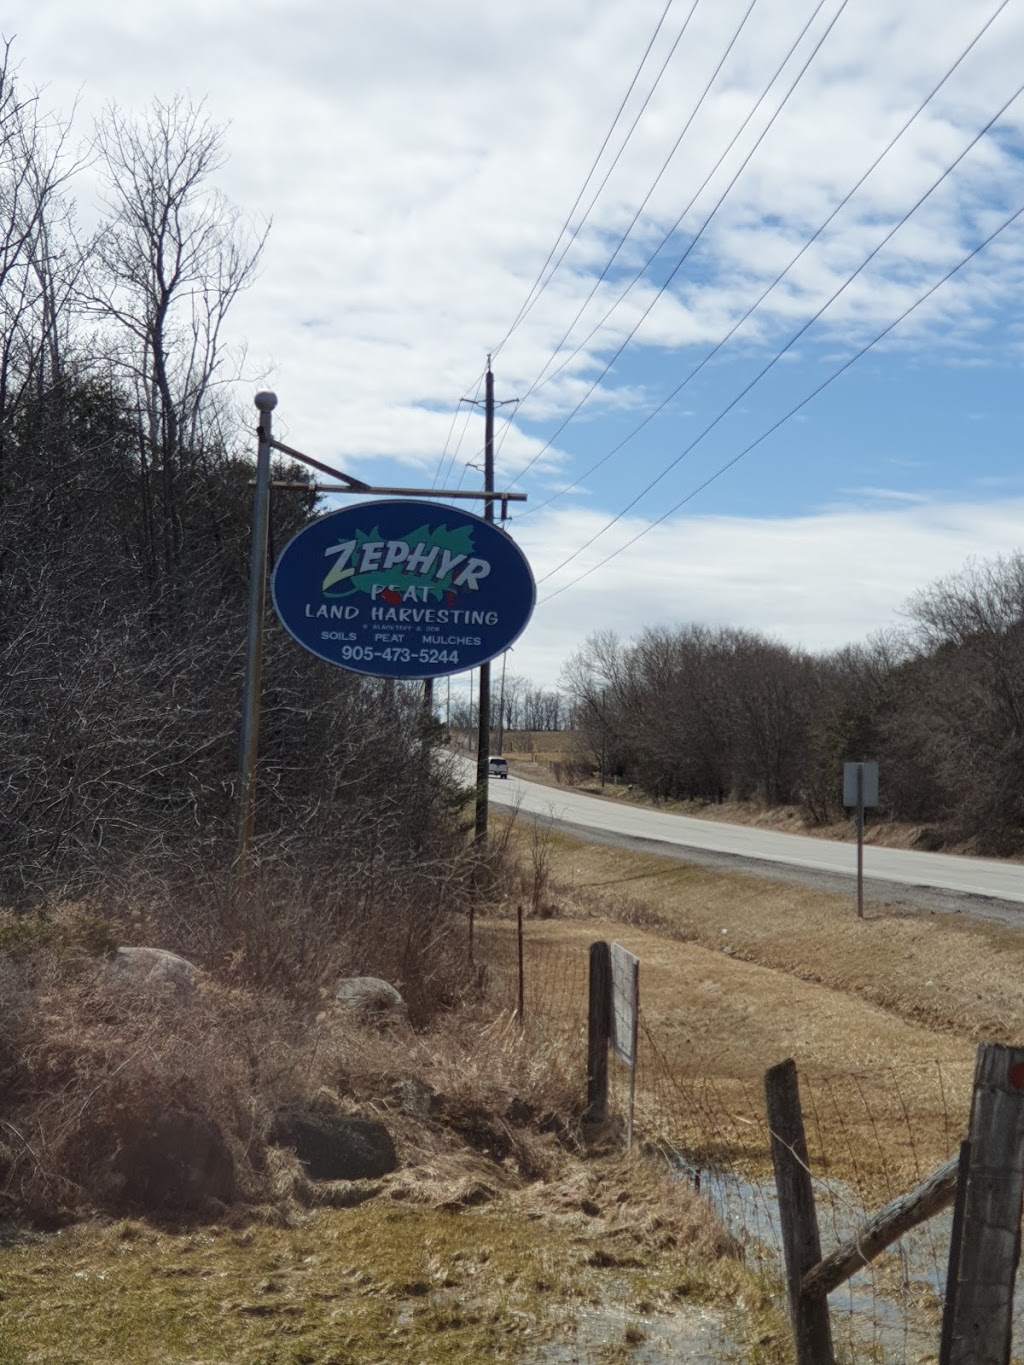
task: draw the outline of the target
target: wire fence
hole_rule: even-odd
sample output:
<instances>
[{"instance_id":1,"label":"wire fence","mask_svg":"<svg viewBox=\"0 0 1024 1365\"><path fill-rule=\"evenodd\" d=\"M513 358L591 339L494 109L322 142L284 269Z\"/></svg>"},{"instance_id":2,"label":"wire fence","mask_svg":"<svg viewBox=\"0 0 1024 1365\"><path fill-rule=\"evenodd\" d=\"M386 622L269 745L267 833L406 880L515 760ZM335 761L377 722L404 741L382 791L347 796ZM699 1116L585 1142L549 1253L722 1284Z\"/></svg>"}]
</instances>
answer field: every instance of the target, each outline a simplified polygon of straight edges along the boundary
<instances>
[{"instance_id":1,"label":"wire fence","mask_svg":"<svg viewBox=\"0 0 1024 1365\"><path fill-rule=\"evenodd\" d=\"M957 1152L968 1123L974 1062L934 1061L914 1067L882 1064L867 1070L801 1071L800 1088L823 1255L848 1240L879 1208L911 1189ZM645 1152L661 1154L674 1171L709 1201L739 1247L748 1268L759 1277L785 1312L780 1225L761 1079L714 1073L707 1057L678 1055L640 1012L634 1111L636 1141ZM919 1365L936 1361L949 1256L951 1214L948 1210L911 1231L829 1297L836 1358L845 1365ZM587 956L578 943L562 944L526 934L523 948L524 1028L538 1038L576 1048L581 1077L586 1074ZM493 997L510 1009L516 1009L518 961L515 932L496 927L487 944ZM630 1069L613 1056L609 1065L609 1111L625 1124L629 1101ZM1017 1293L1014 1340L1024 1343L1024 1294Z\"/></svg>"}]
</instances>

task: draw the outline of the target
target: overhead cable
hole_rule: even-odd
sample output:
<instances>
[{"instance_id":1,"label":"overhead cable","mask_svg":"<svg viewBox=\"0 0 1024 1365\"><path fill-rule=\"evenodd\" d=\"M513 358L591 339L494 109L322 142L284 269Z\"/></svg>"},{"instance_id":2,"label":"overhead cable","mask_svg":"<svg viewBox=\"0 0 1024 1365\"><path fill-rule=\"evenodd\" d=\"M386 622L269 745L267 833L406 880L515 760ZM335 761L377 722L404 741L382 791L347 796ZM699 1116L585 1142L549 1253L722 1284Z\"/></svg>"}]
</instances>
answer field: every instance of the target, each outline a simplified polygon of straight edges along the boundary
<instances>
[{"instance_id":1,"label":"overhead cable","mask_svg":"<svg viewBox=\"0 0 1024 1365\"><path fill-rule=\"evenodd\" d=\"M1002 0L986 22L944 75L917 107L857 181L836 205L814 233L705 356L665 398L643 418L641 422L600 459L563 488L521 515L532 515L581 484L636 437L652 420L668 406L702 369L714 358L796 265L826 230L913 124L966 58L1009 2Z\"/></svg>"},{"instance_id":2,"label":"overhead cable","mask_svg":"<svg viewBox=\"0 0 1024 1365\"><path fill-rule=\"evenodd\" d=\"M823 7L827 0L819 0L816 6L726 147L675 222L641 266L600 321L551 373L547 373L618 257L710 90L749 15L748 10L716 67L662 167L598 277L547 361L524 395L524 402L535 392L550 383L580 352L607 321L664 248L718 170L761 105ZM785 99L769 123L769 127L781 111Z\"/></svg>"},{"instance_id":3,"label":"overhead cable","mask_svg":"<svg viewBox=\"0 0 1024 1365\"><path fill-rule=\"evenodd\" d=\"M453 412L452 419L439 461L438 466L432 480L432 487L436 487L440 479L451 441L464 399L460 398Z\"/></svg>"},{"instance_id":4,"label":"overhead cable","mask_svg":"<svg viewBox=\"0 0 1024 1365\"><path fill-rule=\"evenodd\" d=\"M684 22L658 72L588 207L575 227L546 278L545 273L564 235L570 228L573 217L599 164L671 7L673 0L668 0L620 105L564 223L559 231L544 263L511 325L502 339L492 350L492 358L496 356L522 321L531 310L557 270L588 218L620 159L661 80L687 28L700 0L694 0Z\"/></svg>"},{"instance_id":5,"label":"overhead cable","mask_svg":"<svg viewBox=\"0 0 1024 1365\"><path fill-rule=\"evenodd\" d=\"M761 380L839 297L843 294L892 238L946 179L1024 91L1023 83L1005 102L896 224L888 231L851 275L830 296L814 315L810 317L773 357L690 443L659 474L598 532L563 561L551 573L557 572L569 563L614 525L675 468Z\"/></svg>"},{"instance_id":6,"label":"overhead cable","mask_svg":"<svg viewBox=\"0 0 1024 1365\"><path fill-rule=\"evenodd\" d=\"M869 342L862 347L810 393L754 440L679 501L662 513L629 540L567 584L554 590L541 600L540 606L576 585L618 556L692 500L787 422L904 321L1003 232L1024 216L1024 204L1007 218L956 265L931 286L926 292Z\"/></svg>"},{"instance_id":7,"label":"overhead cable","mask_svg":"<svg viewBox=\"0 0 1024 1365\"><path fill-rule=\"evenodd\" d=\"M694 249L781 112L850 0L841 0L839 6L789 87L781 102L745 157L685 250L640 317L580 400L536 454L511 481L513 485L522 478L578 414L628 346L656 304L665 293ZM678 228L695 200L696 195L659 246L658 251ZM627 294L639 278L638 274L626 289ZM616 303L598 326L603 325ZM641 270L640 275L646 270L649 260Z\"/></svg>"},{"instance_id":8,"label":"overhead cable","mask_svg":"<svg viewBox=\"0 0 1024 1365\"><path fill-rule=\"evenodd\" d=\"M481 387L486 373L485 369L480 372L476 384L474 396L472 400L467 395L461 398L457 405L451 426L435 479L435 486L441 479L441 473L447 451L459 414L460 409L465 405L466 413L458 439L450 458L446 479L450 478L462 444L465 438L473 408L478 400Z\"/></svg>"}]
</instances>

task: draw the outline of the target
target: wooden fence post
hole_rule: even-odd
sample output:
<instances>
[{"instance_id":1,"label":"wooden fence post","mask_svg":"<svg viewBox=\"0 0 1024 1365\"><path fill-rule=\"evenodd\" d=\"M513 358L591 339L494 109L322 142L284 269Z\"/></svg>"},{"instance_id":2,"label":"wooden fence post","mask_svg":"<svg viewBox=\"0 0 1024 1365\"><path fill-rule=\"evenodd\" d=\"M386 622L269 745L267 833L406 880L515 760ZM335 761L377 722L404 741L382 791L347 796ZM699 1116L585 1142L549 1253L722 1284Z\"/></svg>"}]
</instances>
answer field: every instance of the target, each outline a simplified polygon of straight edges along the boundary
<instances>
[{"instance_id":1,"label":"wooden fence post","mask_svg":"<svg viewBox=\"0 0 1024 1365\"><path fill-rule=\"evenodd\" d=\"M611 1016L611 968L610 945L605 940L591 943L589 959L588 1060L588 1101L587 1118L592 1122L602 1122L607 1118L608 1096L608 1056Z\"/></svg>"},{"instance_id":2,"label":"wooden fence post","mask_svg":"<svg viewBox=\"0 0 1024 1365\"><path fill-rule=\"evenodd\" d=\"M795 1062L790 1059L770 1069L765 1076L766 1107L779 1207L791 1320L794 1335L797 1365L834 1365L834 1358L827 1295L808 1295L803 1289L803 1276L821 1261L820 1238L816 1215Z\"/></svg>"},{"instance_id":3,"label":"wooden fence post","mask_svg":"<svg viewBox=\"0 0 1024 1365\"><path fill-rule=\"evenodd\" d=\"M1024 1049L992 1044L979 1046L972 1101L959 1256L949 1338L949 1365L1007 1365L1010 1359L1014 1284L1020 1253L1022 1202L1024 1195Z\"/></svg>"}]
</instances>

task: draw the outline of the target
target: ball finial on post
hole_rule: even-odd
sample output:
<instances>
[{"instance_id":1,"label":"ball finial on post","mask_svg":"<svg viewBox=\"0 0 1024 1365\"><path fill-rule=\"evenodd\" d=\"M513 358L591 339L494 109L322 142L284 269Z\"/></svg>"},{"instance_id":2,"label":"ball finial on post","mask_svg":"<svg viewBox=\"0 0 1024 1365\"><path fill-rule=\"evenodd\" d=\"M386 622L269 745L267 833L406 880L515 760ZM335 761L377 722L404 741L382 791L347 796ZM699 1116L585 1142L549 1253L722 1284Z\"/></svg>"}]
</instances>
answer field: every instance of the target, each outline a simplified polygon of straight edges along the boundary
<instances>
[{"instance_id":1,"label":"ball finial on post","mask_svg":"<svg viewBox=\"0 0 1024 1365\"><path fill-rule=\"evenodd\" d=\"M271 391L260 391L255 396L254 402L256 407L262 412L268 412L272 411L276 408L278 400L277 395Z\"/></svg>"}]
</instances>

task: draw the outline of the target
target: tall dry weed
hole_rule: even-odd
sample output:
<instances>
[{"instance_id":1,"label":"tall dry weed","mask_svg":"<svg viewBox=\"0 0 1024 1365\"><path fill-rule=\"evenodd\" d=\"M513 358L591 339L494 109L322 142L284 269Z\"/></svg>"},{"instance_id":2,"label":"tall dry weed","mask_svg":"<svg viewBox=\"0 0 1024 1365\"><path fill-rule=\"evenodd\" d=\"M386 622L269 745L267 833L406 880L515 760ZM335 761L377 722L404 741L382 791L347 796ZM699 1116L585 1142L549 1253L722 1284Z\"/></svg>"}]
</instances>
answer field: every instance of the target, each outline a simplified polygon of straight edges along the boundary
<instances>
[{"instance_id":1,"label":"tall dry weed","mask_svg":"<svg viewBox=\"0 0 1024 1365\"><path fill-rule=\"evenodd\" d=\"M460 1009L437 1013L442 990L465 1001L465 948L434 937L424 952L422 921L408 911L388 940L383 934L332 960L332 969L393 966L395 978L419 983L429 1026L399 1023L384 1031L364 1026L334 1003L330 989L308 980L301 991L252 982L244 952L229 961L220 981L207 972L187 999L112 973L103 954L57 952L47 940L20 954L0 953L0 1214L49 1224L102 1208L114 1212L180 1213L173 1190L163 1201L131 1178L131 1163L171 1116L231 1154L233 1198L253 1205L278 1199L282 1183L265 1135L277 1110L323 1096L343 1111L378 1114L397 1126L408 1149L466 1142L492 1159L509 1160L522 1173L540 1174L547 1157L530 1132L541 1125L567 1135L579 1108L577 1060L552 1046L540 1046L473 991ZM409 1114L400 1097L410 1081L431 1099L423 1114ZM283 974L275 966L275 977L292 983L297 957Z\"/></svg>"}]
</instances>

